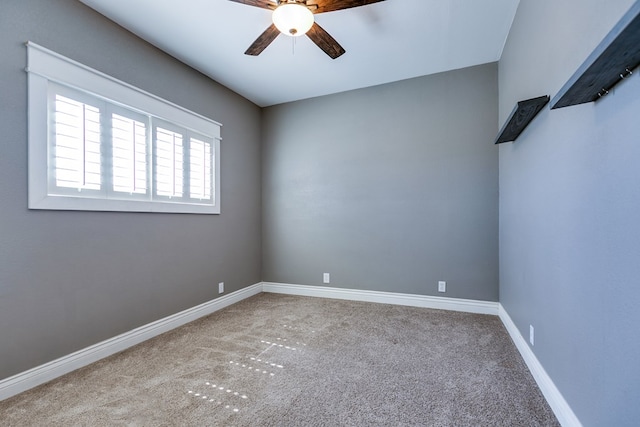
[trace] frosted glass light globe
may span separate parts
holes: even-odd
[[[286,35],[297,37],[305,34],[313,26],[314,22],[313,13],[306,7],[300,4],[294,3],[285,3],[276,8],[273,13],[272,16],[273,23],[280,32]]]

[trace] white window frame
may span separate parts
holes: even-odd
[[[105,74],[42,47],[32,42],[27,42],[28,62],[28,209],[103,211],[156,212],[211,214],[220,214],[220,134],[221,124]],[[95,198],[50,194],[48,190],[49,180],[49,109],[48,105],[49,89],[52,84],[62,85],[74,90],[87,93],[92,96],[102,97],[110,103],[119,104],[128,109],[140,112],[213,140],[214,172],[213,199],[212,204],[195,200],[177,201]]]

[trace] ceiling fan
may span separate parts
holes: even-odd
[[[329,12],[361,6],[379,2],[385,0],[229,0],[234,2],[271,10],[273,11],[272,23],[249,47],[245,52],[246,55],[257,56],[281,33],[289,36],[296,37],[306,34],[317,46],[334,60],[346,52],[344,48],[328,33],[314,21],[314,14]]]

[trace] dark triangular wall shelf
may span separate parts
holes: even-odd
[[[623,79],[629,76],[634,69],[640,64],[640,0],[635,3],[597,47],[552,100],[550,109],[553,109],[595,101],[608,93],[610,89]]]
[[[514,141],[522,132],[533,119],[543,108],[549,101],[549,96],[542,96],[540,97],[534,98],[522,101],[519,101],[499,133],[495,141],[495,144]]]

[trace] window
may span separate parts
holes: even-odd
[[[220,128],[219,124],[47,50],[30,42],[28,46],[29,110],[29,209],[44,209],[200,213],[220,213],[219,174]]]

